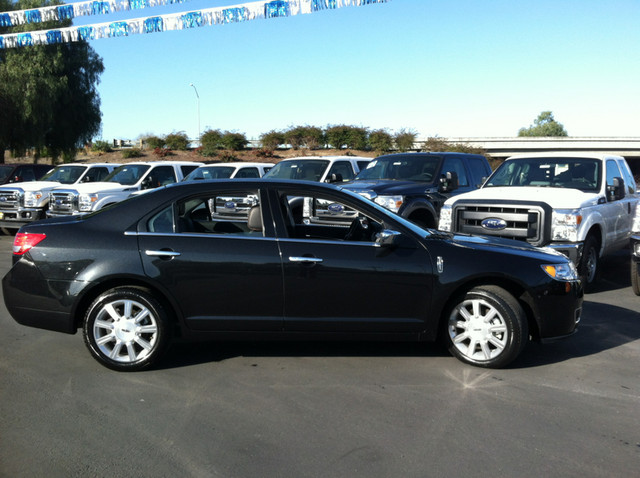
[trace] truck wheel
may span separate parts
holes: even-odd
[[[164,352],[170,342],[170,329],[168,315],[161,303],[150,293],[141,289],[130,287],[116,287],[101,294],[89,307],[84,319],[83,332],[85,344],[94,358],[106,367],[119,371],[136,371],[151,367]]]
[[[497,286],[481,286],[471,290],[454,305],[447,319],[447,330],[444,338],[450,352],[462,362],[486,368],[501,368],[513,361],[523,350],[528,340],[528,325],[523,309],[516,299],[507,291]]]
[[[631,282],[632,289],[635,294],[640,296],[640,273],[639,269],[640,267],[640,263],[636,262],[632,259],[630,264]]]
[[[579,276],[586,291],[591,291],[597,281],[600,271],[599,247],[599,243],[593,235],[589,235],[585,241],[581,259],[578,268]]]

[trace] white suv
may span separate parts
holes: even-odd
[[[525,241],[537,246],[546,246],[557,250],[570,257],[577,266],[584,284],[588,289],[595,281],[599,271],[599,261],[602,256],[628,245],[634,216],[640,199],[633,176],[624,158],[611,155],[579,152],[563,153],[529,154],[508,158],[487,180],[480,189],[450,198],[441,209],[439,228],[447,231],[497,236]]]

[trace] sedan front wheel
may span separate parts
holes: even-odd
[[[130,287],[118,287],[101,294],[90,306],[85,316],[83,330],[85,343],[94,358],[107,367],[120,371],[135,371],[144,369],[153,365],[166,349],[170,339],[170,328],[167,314],[161,303],[150,293],[142,289]]]
[[[445,337],[450,352],[463,362],[482,367],[499,368],[506,366],[516,358],[524,348],[528,340],[528,328],[525,313],[515,298],[508,291],[496,286],[482,286],[471,290],[452,308],[448,317],[447,330]]]

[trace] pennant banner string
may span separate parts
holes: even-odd
[[[174,4],[180,4],[190,0],[122,0],[118,1],[112,0],[89,0],[82,2],[42,7],[34,9],[10,11],[0,13],[0,27],[7,27],[25,24],[31,24],[49,21],[60,21],[83,16],[100,15],[104,15],[117,12],[142,9],[149,7],[162,6]]]
[[[240,22],[257,19],[285,17],[344,7],[385,3],[389,0],[267,0],[225,7],[218,7],[180,13],[89,25],[0,35],[0,49],[73,42],[78,41],[127,36],[138,34],[158,32]],[[146,0],[130,0],[129,3],[142,2]],[[110,3],[108,2],[87,2],[91,3]]]

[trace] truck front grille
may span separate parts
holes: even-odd
[[[0,209],[15,209],[19,205],[20,199],[20,195],[19,191],[11,190],[0,191]]]
[[[545,244],[545,212],[543,207],[535,205],[505,204],[492,204],[468,203],[455,203],[453,212],[454,222],[454,231],[459,232],[478,235],[489,235],[529,242],[533,245],[539,246]]]
[[[75,196],[73,193],[53,192],[50,195],[50,200],[49,207],[52,212],[61,213],[69,213],[73,212],[75,204],[76,206]]]

